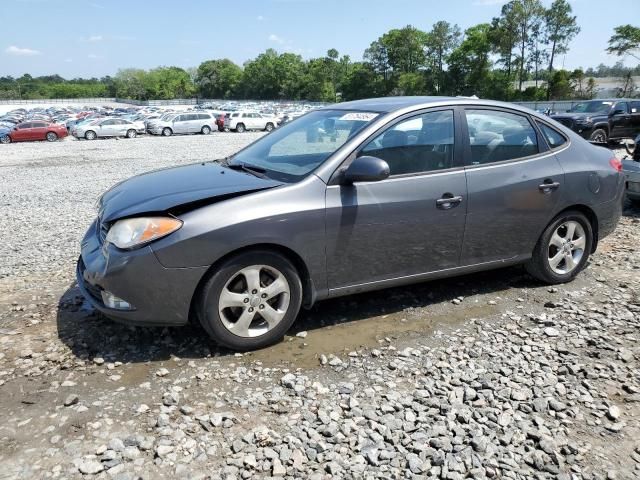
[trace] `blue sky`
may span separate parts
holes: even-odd
[[[217,0],[3,0],[0,24],[0,75],[20,76],[24,73],[40,75],[57,73],[65,77],[83,76],[88,77],[115,74],[118,69],[128,67],[150,68],[161,65],[197,66],[202,60],[227,57],[240,64],[268,48],[298,53],[306,58],[321,56],[331,47],[360,61],[364,49],[385,31],[410,24],[427,31],[434,22],[443,19],[466,28],[477,23],[488,22],[499,13],[503,0],[245,0],[240,2]],[[613,64],[617,58],[604,53],[607,41],[616,25],[640,19],[640,0],[571,0],[582,31],[573,42],[567,55],[558,59],[557,66],[569,68],[595,66],[600,63]],[[632,59],[627,58],[626,65],[633,65]]]

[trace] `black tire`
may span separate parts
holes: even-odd
[[[242,123],[238,123],[236,127],[236,132],[239,133],[244,133],[246,130],[245,125]]]
[[[530,275],[539,280],[548,284],[559,284],[572,281],[585,267],[593,247],[593,230],[590,222],[585,215],[578,211],[569,210],[557,216],[546,228],[535,246],[532,257],[525,265],[526,270]],[[577,222],[581,225],[585,232],[586,242],[581,258],[574,269],[569,272],[564,274],[560,274],[553,271],[549,263],[549,247],[552,236],[558,227],[569,221],[573,221]]]
[[[205,126],[202,127],[201,132],[202,134],[207,135],[211,133],[211,129],[210,127],[205,125]]]
[[[93,131],[90,130],[86,132],[84,136],[86,140],[95,140],[97,137],[96,133]]]
[[[46,135],[46,140],[50,142],[54,142],[54,141],[58,140],[58,135],[54,132],[48,132]]]
[[[266,124],[265,131],[270,132],[275,128],[273,124],[273,123],[270,122]]]
[[[136,138],[137,134],[136,130],[132,129],[129,129],[126,133],[126,138]]]
[[[608,134],[606,130],[599,128],[592,132],[590,137],[590,141],[592,141],[600,143],[608,143]]]
[[[5,135],[1,137],[0,138],[0,143],[3,144],[7,144],[11,143],[11,138],[9,135]]]
[[[162,136],[167,136],[167,137],[172,135],[173,133],[171,129],[172,128],[166,127],[162,129]]]
[[[267,250],[254,250],[239,254],[230,258],[209,273],[196,301],[195,313],[200,323],[211,338],[218,343],[233,350],[246,351],[262,348],[273,344],[281,340],[294,322],[299,312],[302,301],[302,285],[300,277],[296,268],[287,258],[275,252]],[[289,305],[283,318],[272,329],[261,335],[253,337],[242,337],[234,334],[225,327],[218,310],[219,299],[225,285],[242,269],[255,265],[262,265],[274,268],[282,272],[288,283],[290,292],[289,299]]]

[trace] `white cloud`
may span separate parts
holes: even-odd
[[[101,58],[101,57],[93,53],[89,53],[91,54],[88,54],[88,58],[91,59],[96,59]]]
[[[270,34],[268,38],[269,41],[276,43],[281,44],[281,45],[285,43],[285,40],[282,38],[275,34]]]
[[[63,61],[66,63],[71,63],[74,61],[70,58],[67,58]]]
[[[15,56],[32,56],[41,55],[40,51],[28,48],[23,48],[13,45],[11,45],[5,49],[5,53]]]
[[[265,19],[265,17],[261,15],[260,15],[256,17],[257,21],[264,21]]]
[[[85,40],[88,42],[93,43],[102,41],[104,39],[102,35],[92,35]]]

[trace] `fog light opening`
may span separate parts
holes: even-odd
[[[102,300],[106,307],[113,309],[120,310],[134,310],[131,304],[107,291],[101,291]]]

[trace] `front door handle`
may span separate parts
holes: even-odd
[[[456,206],[462,202],[463,198],[462,196],[454,196],[449,193],[445,193],[442,198],[436,200],[436,204],[437,208],[446,210],[452,208]]]
[[[554,190],[558,189],[560,186],[560,182],[545,181],[545,183],[539,185],[539,189],[544,193],[549,193]]]

